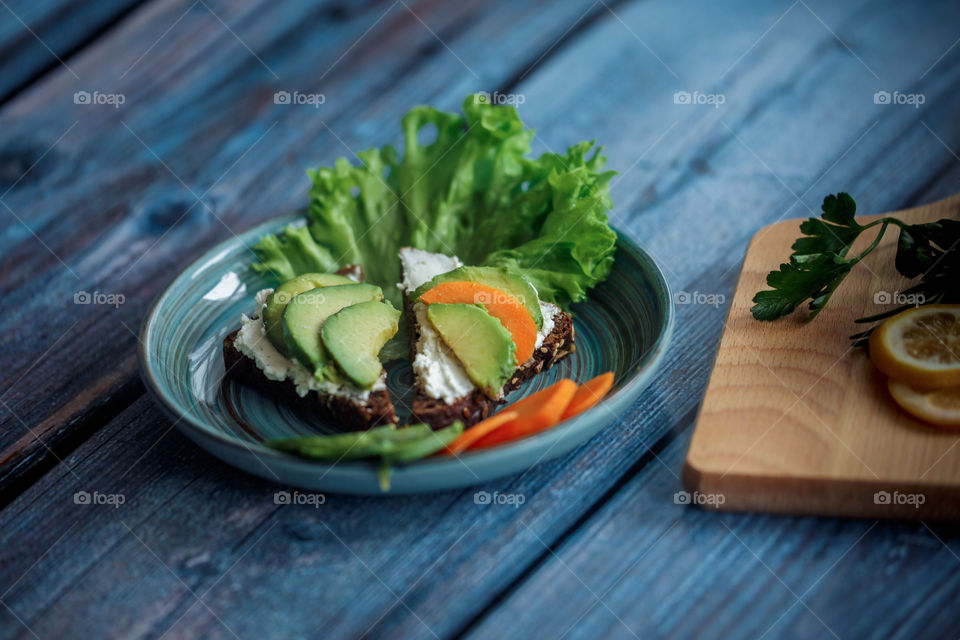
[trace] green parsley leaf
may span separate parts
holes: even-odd
[[[801,223],[800,231],[805,235],[794,242],[789,263],[781,264],[779,270],[771,272],[765,280],[772,290],[758,292],[753,299],[755,306],[750,310],[756,319],[771,321],[790,314],[806,301],[810,299],[808,320],[816,316],[845,277],[860,258],[847,259],[846,256],[854,242],[866,228],[855,221],[856,206],[852,197],[845,193],[825,197],[822,206],[822,219],[810,218]]]
[[[894,217],[884,217],[862,226],[855,220],[856,202],[846,192],[827,196],[823,201],[821,218],[809,218],[800,224],[801,237],[794,242],[789,260],[767,276],[766,282],[771,289],[758,292],[753,299],[752,315],[759,320],[772,321],[790,314],[808,300],[808,321],[816,317],[853,267],[875,249],[890,226],[898,227],[899,233],[895,265],[899,273],[908,278],[920,278],[919,282],[902,293],[922,303],[960,303],[960,221],[945,219],[935,222],[910,225]],[[862,233],[875,226],[880,227],[872,243],[858,255],[848,257],[851,247]],[[857,322],[874,322],[899,312],[901,308],[857,320]],[[853,336],[860,344],[869,332]]]

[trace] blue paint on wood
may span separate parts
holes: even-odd
[[[44,72],[61,69],[71,72],[72,68],[68,58],[100,31],[135,7],[139,0],[98,0],[94,2],[70,2],[66,0],[19,1],[7,0],[0,14],[0,59],[5,61],[0,79],[0,101],[10,98],[16,89],[25,86]]]
[[[661,261],[675,289],[730,294],[746,242],[756,229],[783,216],[802,217],[828,192],[848,189],[865,211],[891,210],[952,194],[960,188],[958,103],[957,5],[953,3],[735,3],[650,2],[580,3],[423,3],[358,5],[262,2],[190,4],[154,1],[89,45],[77,65],[83,84],[60,67],[0,107],[0,194],[75,122],[81,123],[2,198],[17,216],[0,207],[3,364],[0,374],[0,487],[12,500],[0,517],[0,637],[29,636],[25,623],[42,638],[108,634],[243,637],[471,636],[676,637],[942,637],[956,632],[960,541],[954,527],[710,513],[674,504],[682,455],[722,325],[723,309],[680,307],[675,344],[655,385],[612,427],[566,457],[479,489],[525,496],[520,509],[477,506],[470,491],[385,499],[330,496],[319,508],[275,504],[274,486],[225,467],[176,434],[135,382],[133,331],[154,294],[192,257],[231,233],[304,204],[305,169],[398,138],[397,118],[416,102],[453,110],[467,91],[497,89],[525,96],[520,114],[536,129],[541,149],[595,136],[621,174],[614,183],[614,222]],[[34,23],[83,41],[95,20],[64,20],[61,3],[9,4]],[[95,84],[125,93],[121,109],[79,109],[71,95]],[[277,90],[321,90],[328,98],[322,110],[297,110],[272,103]],[[70,301],[80,288],[123,292],[129,301],[119,309],[76,307]],[[42,68],[43,51],[24,47],[22,68],[0,80],[0,96]],[[877,89],[926,95],[922,108],[873,103]],[[720,107],[673,102],[677,91],[725,95]],[[0,53],[23,41],[17,22],[0,21]],[[120,506],[76,504],[77,491],[125,498]],[[181,15],[183,19],[122,79],[131,64]],[[120,4],[80,3],[103,17]],[[26,436],[30,426],[58,455]]]

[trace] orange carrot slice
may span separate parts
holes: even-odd
[[[476,441],[504,425],[516,419],[520,415],[515,411],[509,410],[505,410],[477,423],[451,441],[443,452],[450,455],[455,455],[460,453],[467,449]]]
[[[470,281],[442,282],[421,295],[420,301],[426,304],[439,303],[452,304],[450,303],[483,304],[488,313],[500,321],[510,334],[515,344],[515,358],[518,365],[524,363],[532,356],[537,336],[537,328],[530,314],[521,302],[504,292],[489,286]]]
[[[561,420],[571,417],[580,413],[593,406],[603,398],[613,385],[614,375],[612,372],[606,372],[584,383],[579,387],[568,405],[562,415]]]
[[[577,390],[577,385],[572,380],[564,379],[509,406],[508,410],[518,414],[517,418],[486,435],[475,442],[469,449],[485,448],[527,436],[544,430],[556,424]]]

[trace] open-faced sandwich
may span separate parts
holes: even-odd
[[[262,289],[256,296],[253,314],[241,316],[241,327],[223,339],[225,375],[269,394],[292,401],[309,403],[322,416],[332,419],[349,428],[367,428],[396,421],[395,411],[387,391],[383,367],[378,357],[381,347],[397,333],[400,313],[385,299],[379,286],[357,282],[362,271],[348,267],[337,274],[307,273],[284,282],[274,289]]]
[[[522,277],[498,267],[467,267],[456,257],[405,247],[399,253],[406,312],[410,331],[411,358],[415,379],[412,413],[415,419],[437,428],[459,420],[468,426],[487,417],[506,395],[528,379],[574,351],[574,331],[571,317],[554,304],[540,300],[534,287]]]
[[[533,284],[501,267],[465,267],[457,257],[405,247],[399,253],[403,279],[397,286],[402,288],[410,333],[410,355],[415,381],[411,418],[439,429],[460,420],[466,427],[488,417],[509,392],[575,350],[572,318],[557,306],[539,299]],[[342,273],[358,271],[349,268],[335,274],[303,274],[257,294],[252,315],[241,315],[241,327],[223,339],[226,376],[276,396],[313,405],[323,416],[355,429],[396,422],[395,410],[388,393],[379,352],[398,330],[399,312],[385,299],[379,286],[361,283]]]
[[[277,287],[259,292],[252,315],[243,317],[241,329],[225,339],[224,350],[228,376],[298,402],[312,402],[341,429],[361,429],[397,422],[381,363],[409,356],[413,372],[413,403],[402,412],[417,428],[372,430],[360,440],[380,442],[384,459],[409,459],[409,451],[398,458],[396,438],[410,438],[426,429],[431,436],[413,448],[420,453],[487,419],[513,389],[574,351],[574,325],[566,310],[611,273],[618,235],[608,224],[610,171],[605,171],[600,149],[586,140],[562,152],[528,156],[533,133],[523,125],[515,109],[468,96],[462,103],[462,115],[422,106],[411,109],[402,119],[403,152],[390,145],[359,152],[356,163],[343,159],[309,172],[312,184],[304,219],[258,241],[251,268]],[[496,439],[521,436],[565,419],[567,406],[583,409],[597,400],[598,383],[579,386],[568,380],[556,390],[545,389],[520,401],[513,426],[502,416]],[[348,263],[363,265],[366,284],[345,281],[332,274]],[[393,341],[401,306],[409,326],[409,350],[400,335]],[[345,439],[323,440],[324,452],[342,454]],[[295,445],[317,457],[321,435]],[[477,447],[490,444],[469,429]],[[462,440],[451,450],[466,450]]]

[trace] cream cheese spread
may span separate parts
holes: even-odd
[[[448,256],[410,247],[405,247],[399,250],[399,257],[402,265],[403,281],[397,285],[404,291],[411,292],[438,275],[449,272],[464,265],[456,256]]]
[[[319,380],[308,370],[297,362],[288,358],[279,352],[267,338],[262,316],[267,297],[272,293],[274,289],[263,289],[256,294],[256,309],[252,317],[241,313],[241,328],[233,344],[239,352],[252,359],[268,379],[278,381],[290,380],[295,384],[298,395],[304,397],[312,390],[322,394],[345,396],[361,401],[367,401],[371,390],[386,389],[385,374],[368,390],[359,389],[349,384],[343,384],[326,380]]]

